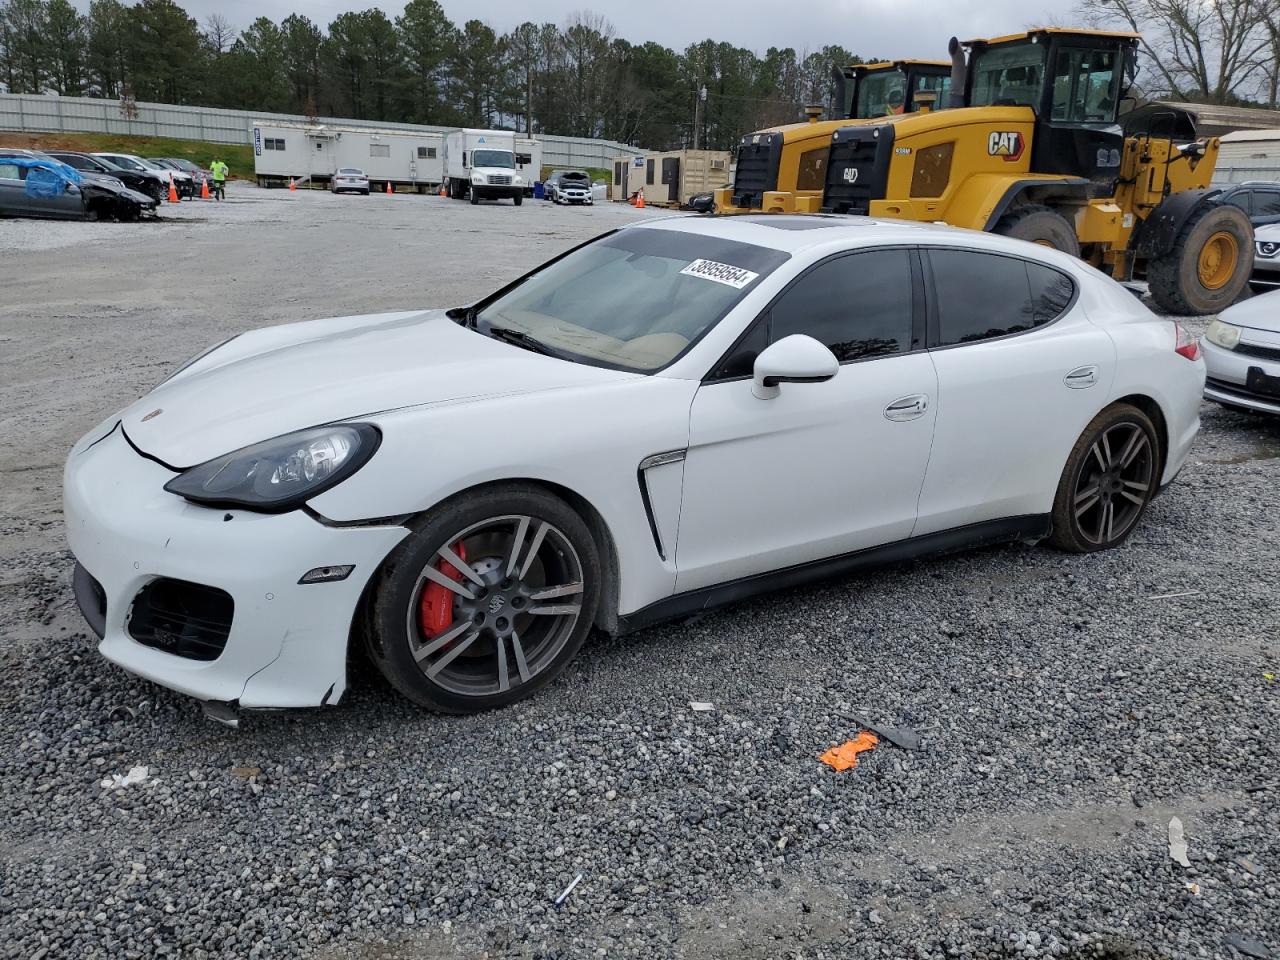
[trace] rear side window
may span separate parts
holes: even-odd
[[[910,351],[911,345],[913,288],[909,255],[905,248],[855,253],[824,262],[804,275],[782,294],[772,307],[770,340],[774,342],[793,334],[808,334],[829,347],[841,363]]]
[[[1242,190],[1229,195],[1226,200],[1227,204],[1236,206],[1242,210],[1247,214],[1251,212],[1250,199],[1250,191]]]
[[[933,274],[938,320],[938,344],[943,346],[986,340],[1026,331],[1053,321],[1065,311],[1074,294],[1074,283],[1068,276],[1051,268],[1012,257],[968,250],[932,249],[928,252]]]

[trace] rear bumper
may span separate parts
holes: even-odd
[[[190,503],[161,489],[174,473],[136,453],[117,428],[99,443],[73,452],[64,473],[64,512],[68,542],[79,563],[72,582],[77,601],[94,631],[102,637],[99,652],[128,671],[197,699],[239,703],[243,707],[296,707],[335,702],[344,691],[347,648],[353,616],[366,583],[386,555],[408,532],[404,527],[328,527],[300,511],[277,515],[208,509]],[[138,641],[129,630],[135,602],[144,587],[164,577],[225,591],[235,604],[222,651],[212,660],[191,659]],[[316,566],[352,564],[356,567],[347,580],[299,585],[301,575]]]

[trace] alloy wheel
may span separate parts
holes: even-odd
[[[471,697],[501,694],[529,681],[553,664],[574,633],[581,615],[584,578],[581,560],[565,533],[548,521],[526,515],[506,515],[478,521],[448,538],[418,575],[406,616],[412,656],[427,680],[454,694]]]
[[[1155,453],[1146,430],[1137,423],[1122,421],[1111,426],[1099,435],[1081,464],[1074,487],[1072,505],[1075,524],[1081,536],[1091,544],[1106,545],[1122,540],[1136,522],[1151,495],[1154,478]]]

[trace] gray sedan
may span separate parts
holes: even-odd
[[[335,193],[350,192],[358,192],[368,196],[370,192],[369,179],[362,169],[354,168],[340,168],[333,175],[331,179],[331,192]]]

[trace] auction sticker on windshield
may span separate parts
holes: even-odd
[[[733,265],[702,259],[697,259],[688,264],[680,273],[705,279],[731,286],[737,289],[741,289],[750,284],[759,274]]]

